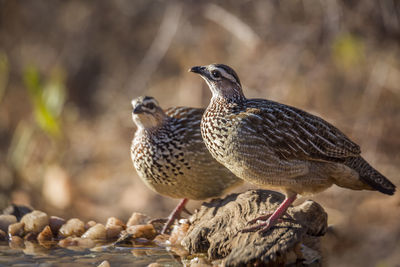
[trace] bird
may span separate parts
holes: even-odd
[[[245,97],[240,80],[236,72],[229,66],[222,64],[213,64],[205,66],[193,66],[189,71],[200,75],[206,82],[212,93],[210,102],[202,118],[201,125],[201,131],[204,142],[213,157],[240,178],[255,185],[284,193],[285,199],[273,213],[266,214],[248,222],[250,225],[260,221],[258,225],[243,229],[243,232],[259,231],[260,234],[265,233],[273,226],[281,221],[287,209],[295,200],[298,194],[303,195],[315,194],[324,190],[335,184],[341,187],[356,190],[373,190],[390,195],[394,194],[396,186],[374,168],[360,155],[361,151],[359,146],[350,139],[336,127],[319,117],[294,107],[265,99],[249,99]]]
[[[202,200],[217,197],[242,184],[243,180],[238,178],[231,172],[213,158],[207,149],[201,136],[200,124],[204,109],[187,107],[174,107],[163,110],[155,98],[147,96],[141,96],[132,100],[132,118],[137,127],[131,146],[130,152],[133,165],[143,182],[152,190],[162,195],[182,200],[171,214],[163,228],[162,233],[166,232],[185,207],[188,200]]]

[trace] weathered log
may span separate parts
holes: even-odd
[[[284,198],[281,194],[275,192],[263,190],[251,190],[241,194],[232,194],[223,199],[216,199],[202,205],[200,209],[191,218],[191,226],[181,244],[191,253],[207,253],[209,260],[223,259],[224,266],[250,266],[254,265],[279,266],[293,262],[313,263],[320,264],[319,237],[325,233],[327,228],[327,214],[320,205],[313,201],[308,200],[298,206],[289,208],[283,222],[277,224],[264,234],[256,232],[242,233],[241,230],[248,227],[247,222],[266,212],[272,212]]]

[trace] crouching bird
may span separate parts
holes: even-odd
[[[265,188],[281,190],[285,194],[286,198],[274,212],[253,220],[249,224],[262,220],[261,224],[243,230],[252,231],[260,230],[264,232],[278,222],[280,218],[295,199],[297,194],[317,193],[326,189],[333,184],[355,190],[376,190],[389,195],[395,194],[395,186],[386,178],[371,166],[360,155],[360,147],[347,137],[338,129],[322,119],[297,108],[272,101],[263,99],[248,99],[244,96],[239,78],[235,71],[227,65],[219,64],[213,64],[206,66],[200,66],[192,67],[189,71],[199,74],[207,83],[212,93],[212,98],[202,118],[201,125],[201,133],[206,146],[214,158],[225,166],[237,176],[251,183]]]
[[[183,199],[171,214],[162,231],[163,234],[184,209],[188,199],[199,200],[220,196],[230,189],[243,183],[243,182],[212,157],[203,142],[200,130],[200,123],[204,109],[185,107],[173,107],[164,111],[153,97],[144,96],[136,98],[132,102],[133,109],[132,116],[137,128],[131,147],[131,158],[134,166],[140,177],[147,186],[159,194],[173,198]]]

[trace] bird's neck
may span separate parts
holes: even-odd
[[[220,90],[216,93],[213,92],[212,102],[213,100],[217,103],[225,105],[230,104],[239,104],[243,103],[246,99],[241,89],[239,88],[231,88],[227,90]]]

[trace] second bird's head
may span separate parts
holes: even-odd
[[[226,65],[222,64],[212,64],[205,66],[197,66],[193,67],[188,71],[198,74],[205,80],[209,87],[214,97],[233,98],[244,98],[239,77],[234,70],[230,67]]]
[[[165,113],[161,108],[158,103],[153,97],[145,96],[141,96],[132,100],[132,117],[134,121],[138,128],[150,129],[159,126],[163,121],[165,117]]]

